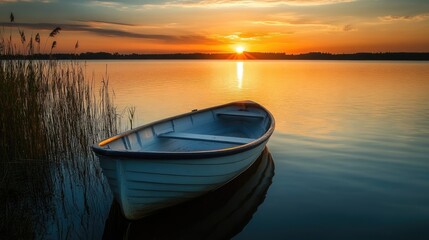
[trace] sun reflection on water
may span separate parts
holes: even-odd
[[[239,89],[242,89],[243,79],[243,62],[237,62],[236,65],[237,78],[238,86]]]

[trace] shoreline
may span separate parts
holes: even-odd
[[[13,56],[7,55],[0,56],[0,59],[5,60],[13,60],[17,59],[30,60],[49,60],[53,59],[58,60],[329,60],[366,61],[429,61],[429,52],[397,52],[375,53],[363,53],[339,54],[323,53],[319,52],[299,54],[273,53],[245,52],[241,54],[231,53],[182,53],[160,54],[125,54],[102,52],[85,52],[87,53],[73,54],[66,53],[48,54],[16,55]]]

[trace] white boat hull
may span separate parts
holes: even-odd
[[[259,156],[265,147],[265,143],[251,150],[230,156],[214,158],[171,160],[148,160],[143,161],[134,159],[113,159],[109,157],[100,156],[100,163],[116,200],[118,201],[125,217],[131,220],[135,220],[148,215],[160,209],[178,204],[199,196],[216,189],[229,182],[250,167]]]
[[[244,172],[228,183],[216,190],[197,198],[170,208],[166,211],[159,211],[148,217],[139,221],[129,222],[117,216],[117,212],[120,208],[117,203],[112,204],[110,215],[106,223],[106,228],[109,236],[114,236],[118,239],[122,238],[127,239],[231,239],[245,227],[264,200],[273,178],[275,166],[271,156],[266,147],[256,161]]]

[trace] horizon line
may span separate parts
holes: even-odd
[[[82,60],[107,60],[111,59],[124,60],[175,60],[173,59],[182,60],[393,60],[416,61],[429,61],[429,52],[371,52],[341,53],[314,52],[295,54],[290,54],[283,52],[254,52],[232,53],[143,53],[132,53],[124,54],[116,52],[115,53],[103,52],[84,52],[82,53],[38,53],[28,54],[0,55],[0,59],[34,59],[47,60],[54,59],[65,60],[69,59]]]
[[[254,51],[256,52],[248,51],[243,51],[242,53],[230,52],[152,52],[143,53],[133,52],[128,52],[130,53],[122,52],[123,53],[112,51],[114,52],[104,51],[87,51],[83,52],[61,52],[43,53],[21,54],[13,54],[16,55],[70,55],[93,54],[100,54],[123,55],[191,55],[195,54],[206,55],[234,55],[257,54],[267,54],[265,55],[273,54],[294,56],[301,55],[312,54],[335,55],[343,55],[366,54],[429,54],[429,51],[367,51],[347,52],[339,53],[319,51],[304,52],[298,53],[278,52],[274,52],[266,51],[268,52]],[[7,55],[6,53],[2,55]]]
[[[366,51],[348,52],[336,53],[325,51],[315,51],[295,53],[282,52],[266,51],[267,52],[261,51],[243,51],[242,53],[230,52],[152,52],[140,53],[136,52],[124,53],[117,52],[99,51],[87,51],[85,52],[76,53],[68,52],[59,52],[54,54],[74,54],[97,53],[107,53],[115,55],[115,54],[124,55],[164,55],[185,54],[183,55],[190,54],[204,54],[208,55],[223,54],[239,55],[248,54],[277,54],[292,55],[315,54],[325,54],[336,55],[359,54],[363,53],[368,54],[388,54],[392,53],[411,54],[429,54],[429,51]]]

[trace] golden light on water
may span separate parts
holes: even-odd
[[[242,89],[243,79],[243,73],[244,71],[243,66],[243,62],[237,62],[236,65],[236,70],[238,86],[239,89]]]

